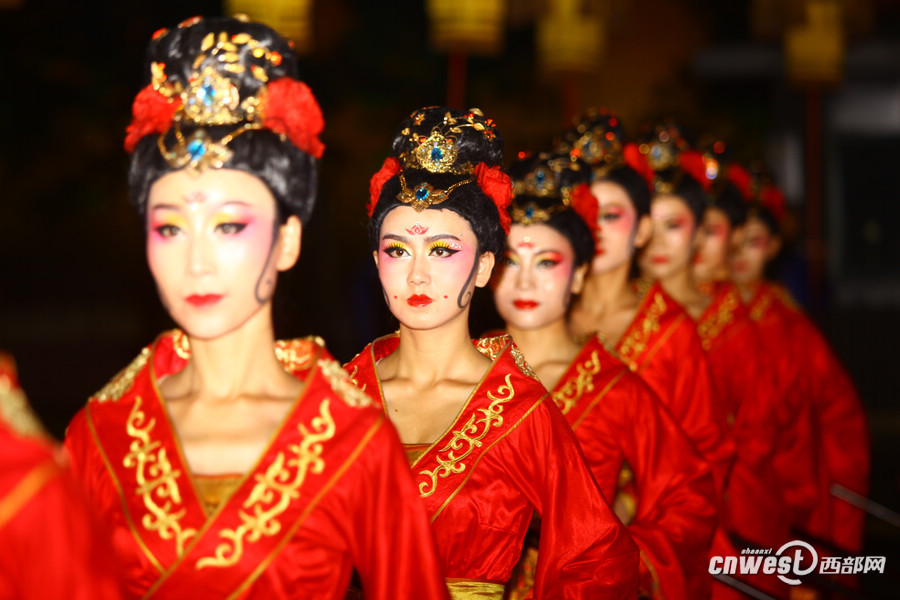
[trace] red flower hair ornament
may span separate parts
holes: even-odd
[[[167,97],[153,84],[149,84],[135,96],[132,108],[133,119],[126,129],[126,136],[124,144],[125,150],[129,153],[133,152],[138,142],[147,135],[164,133],[169,129],[176,114],[182,105],[180,97]]]
[[[510,234],[511,218],[508,212],[508,208],[511,202],[513,186],[510,177],[498,166],[489,167],[481,161],[475,168],[475,174],[478,185],[497,207],[501,226],[506,234]]]
[[[591,232],[596,242],[598,233],[599,209],[599,204],[597,199],[591,191],[588,183],[581,183],[572,190],[571,201],[572,209],[584,220]]]
[[[369,189],[370,199],[366,206],[367,215],[371,218],[380,195],[382,189],[386,182],[400,172],[401,168],[401,164],[397,158],[392,156],[385,159],[380,169],[370,177]]]

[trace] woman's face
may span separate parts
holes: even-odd
[[[580,292],[586,268],[574,269],[574,250],[566,237],[553,228],[543,224],[529,225],[513,224],[507,240],[507,247],[502,270],[494,288],[494,297],[497,310],[507,324],[522,329],[538,329],[564,318],[572,294]]]
[[[604,181],[592,183],[591,190],[599,205],[595,253],[591,263],[591,271],[595,273],[605,273],[625,265],[630,265],[636,246],[645,243],[644,239],[639,239],[638,222],[636,209],[624,188],[615,183]]]
[[[194,177],[181,170],[169,173],[152,183],[147,202],[147,258],[162,301],[176,323],[190,335],[202,339],[214,339],[237,329],[270,304],[278,271],[290,268],[299,254],[300,224],[296,217],[291,217],[285,225],[276,228],[276,201],[267,187],[259,178],[241,171],[225,169],[209,169]]]
[[[469,307],[475,287],[482,287],[489,281],[494,262],[493,253],[479,253],[477,238],[466,220],[450,210],[427,209],[419,212],[408,206],[399,206],[388,213],[382,222],[378,249],[373,253],[384,293],[389,309],[402,325],[413,330],[434,329],[458,318],[467,319]]]
[[[653,234],[651,240],[640,256],[639,265],[644,276],[656,280],[665,279],[690,268],[692,258],[695,248],[695,236],[697,229],[694,217],[686,203],[680,197],[670,194],[661,194],[654,198],[651,205],[651,216],[653,224]]]
[[[779,248],[778,238],[773,237],[767,226],[759,219],[755,217],[750,217],[744,226],[736,232],[734,247],[730,262],[730,268],[732,280],[739,285],[746,285],[755,283],[763,279],[767,262],[775,257]]]
[[[729,220],[722,210],[710,207],[705,212],[702,226],[704,233],[701,245],[694,259],[693,270],[695,278],[699,281],[710,281],[715,279],[723,269],[727,269],[728,263],[728,254],[731,243],[731,228]]]

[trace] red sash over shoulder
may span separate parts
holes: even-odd
[[[453,592],[461,598],[470,597],[453,587],[461,581],[486,584],[479,597],[499,599],[518,559],[534,511],[543,517],[534,598],[634,598],[637,586],[637,552],[625,529],[616,520],[594,484],[569,426],[529,368],[508,335],[478,340],[475,346],[494,362],[446,432],[412,463],[412,472],[434,532],[444,571]],[[394,335],[378,339],[345,366],[354,381],[377,401],[385,405],[376,368],[377,362],[397,349],[400,336]]]
[[[339,364],[329,358],[321,342],[312,338],[276,343],[276,356],[288,371],[303,381],[305,386],[255,467],[248,472],[233,493],[209,516],[205,512],[157,386],[158,378],[182,369],[189,357],[186,336],[177,330],[163,335],[89,402],[70,427],[89,430],[90,442],[103,458],[106,475],[118,493],[124,526],[116,535],[129,533],[140,549],[140,557],[126,556],[130,594],[147,598],[192,598],[200,589],[204,598],[244,598],[319,506],[353,466],[373,437],[383,435],[386,418],[370,407],[371,402],[350,383]],[[67,443],[77,466],[86,441],[80,435]],[[282,597],[291,586],[275,585],[269,578],[266,597]],[[302,573],[305,567],[301,555],[295,555],[289,569]],[[355,516],[351,511],[340,526],[352,529]],[[333,576],[349,569],[333,559]],[[322,540],[320,544],[337,548],[346,541]],[[332,582],[320,589],[318,597],[332,586],[341,584]],[[283,559],[276,569],[286,568]]]
[[[728,435],[725,411],[714,395],[707,359],[693,321],[681,306],[664,291],[657,281],[649,285],[633,320],[619,341],[615,349],[622,361],[651,387],[701,455],[709,461],[719,490],[723,488],[725,476],[734,446]]]
[[[628,529],[641,551],[641,592],[645,597],[684,600],[702,596],[709,584],[706,555],[716,522],[716,493],[708,464],[697,455],[691,444],[646,383],[634,374],[595,336],[586,343],[558,382],[551,395],[573,429],[601,491],[611,500],[616,494],[621,470],[626,463],[634,477],[634,514]]]

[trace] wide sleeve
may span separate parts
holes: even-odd
[[[684,434],[650,391],[642,386],[634,386],[631,396],[629,421],[615,425],[621,431],[626,458],[631,465],[638,494],[635,518],[628,528],[642,553],[641,569],[642,591],[650,591],[647,586],[657,582],[662,584],[663,598],[703,598],[709,589],[706,556],[717,521],[715,485],[708,465],[696,452]]]
[[[862,545],[865,512],[833,494],[835,486],[840,486],[863,496],[867,495],[870,463],[868,431],[865,412],[858,394],[846,371],[818,330],[805,318],[800,328],[809,363],[806,378],[806,388],[812,396],[815,424],[818,428],[823,487],[819,504],[813,512],[811,527],[819,534],[827,533],[828,539],[849,552],[858,552]]]
[[[722,492],[734,449],[734,444],[729,435],[724,404],[715,397],[708,360],[691,320],[686,319],[680,323],[667,344],[669,389],[671,394],[669,406],[672,415],[699,453],[710,464],[717,491]],[[654,388],[663,400],[665,399],[659,389]]]
[[[99,532],[68,472],[48,456],[42,463],[32,465],[13,491],[14,497],[8,495],[0,501],[4,509],[15,507],[15,513],[1,515],[0,538],[0,596],[37,599],[70,598],[76,600],[88,600],[99,598],[114,600],[121,597],[112,565],[111,554],[105,538]]]
[[[516,438],[503,445],[502,460],[509,466],[509,473],[541,517],[541,529],[538,562],[535,576],[534,597],[544,599],[635,599],[638,583],[638,552],[628,532],[615,516],[597,488],[570,427],[559,410],[552,402],[542,401],[523,420],[512,435]]]
[[[395,430],[386,418],[379,416],[379,426],[361,453],[353,474],[358,486],[357,508],[354,517],[355,530],[352,545],[353,561],[360,576],[366,600],[430,599],[444,600],[449,598],[429,523],[422,503],[414,486],[410,470]]]

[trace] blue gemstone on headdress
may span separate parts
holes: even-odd
[[[444,154],[442,149],[435,144],[431,150],[430,157],[432,161],[438,162],[442,160]]]
[[[536,182],[538,187],[543,187],[544,182],[545,182],[546,175],[544,171],[542,170],[538,170],[535,175]]]
[[[425,200],[429,196],[430,192],[428,189],[423,186],[418,188],[415,193],[416,198],[421,201]]]
[[[192,139],[187,145],[187,151],[190,156],[192,161],[198,161],[206,152],[206,146],[203,139]]]
[[[534,214],[534,208],[533,206],[529,206],[525,208],[525,216],[527,220],[531,220],[533,218]]]
[[[200,87],[200,91],[201,101],[207,106],[211,106],[215,100],[216,92],[215,94],[215,89],[211,82],[207,79],[205,83]]]

